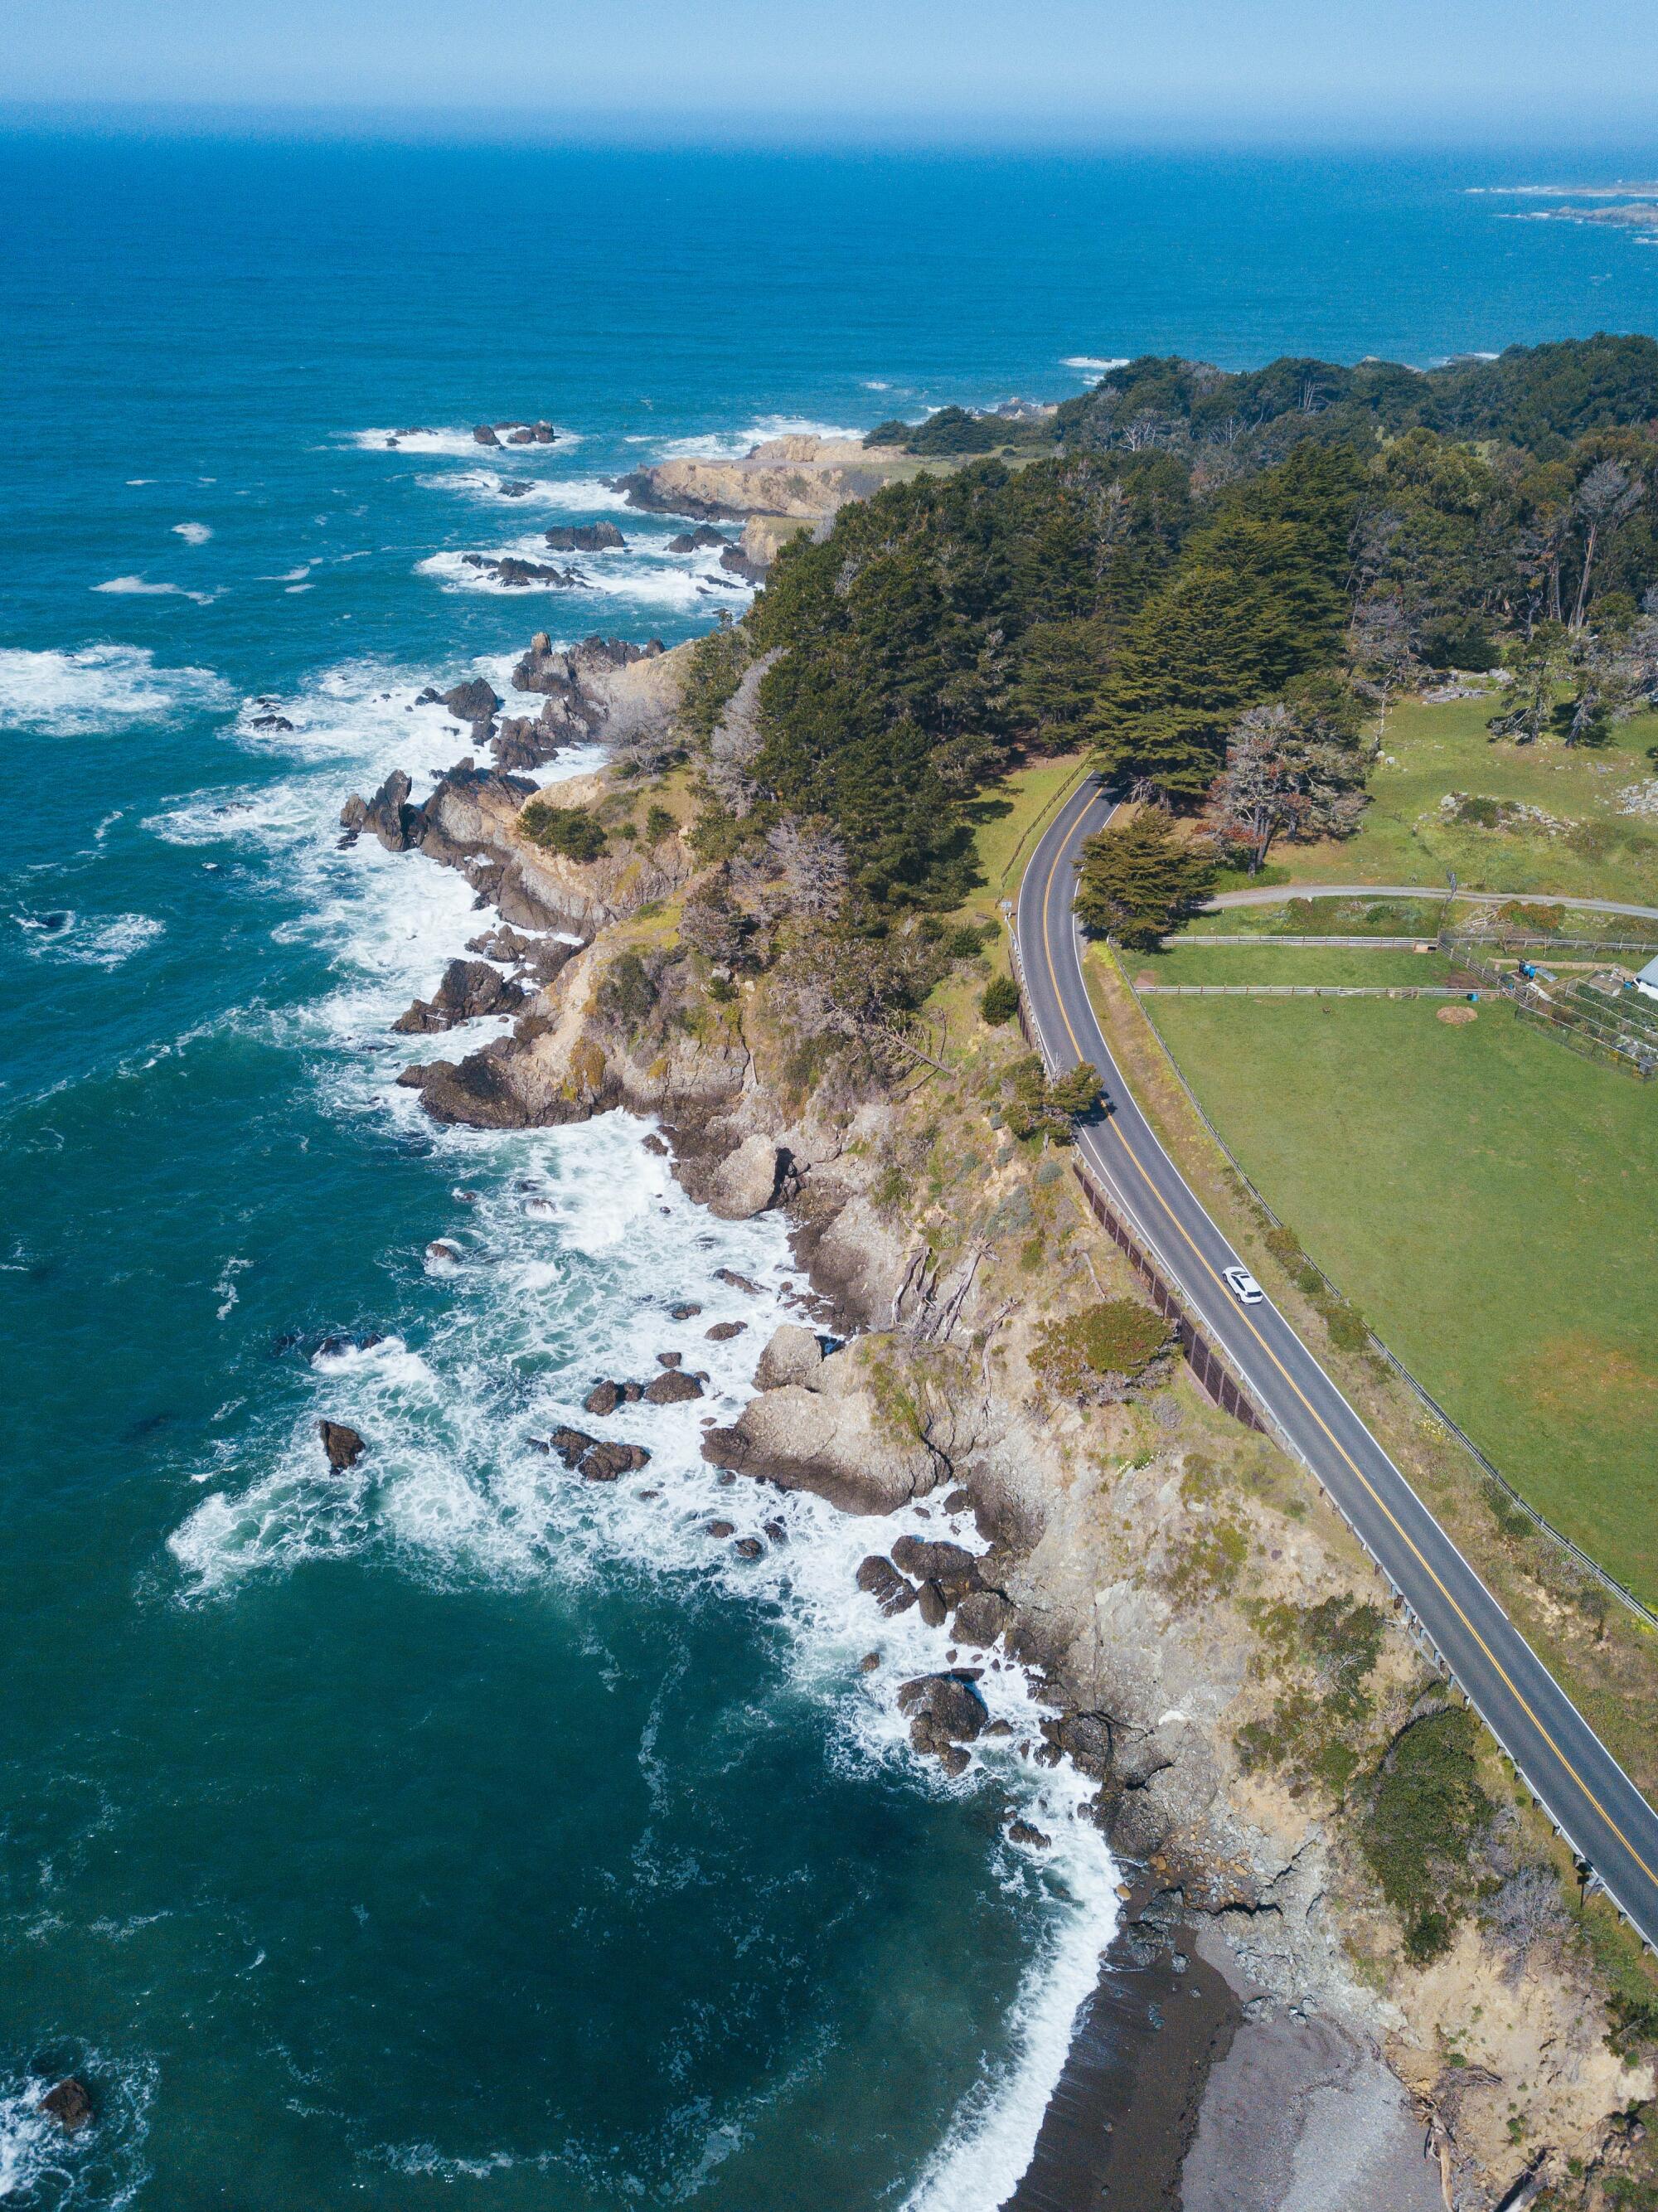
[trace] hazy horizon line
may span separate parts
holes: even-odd
[[[1242,117],[1179,118],[1143,108],[1055,118],[944,107],[860,111],[835,107],[793,112],[753,106],[679,108],[593,104],[577,111],[449,102],[94,100],[0,99],[0,135],[405,143],[431,147],[518,146],[531,150],[967,154],[1097,157],[1116,152],[1272,153],[1281,156],[1485,155],[1521,161],[1515,182],[1532,182],[1546,162],[1570,157],[1588,167],[1573,182],[1610,184],[1639,168],[1658,173],[1658,122],[1614,137],[1605,123],[1540,131],[1537,116],[1424,115],[1418,107],[1407,127],[1357,129],[1354,118],[1321,106],[1317,120],[1285,108]]]

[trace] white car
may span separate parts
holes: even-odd
[[[1223,1278],[1240,1303],[1246,1306],[1252,1306],[1263,1302],[1265,1294],[1256,1279],[1241,1265],[1231,1265],[1223,1270]]]

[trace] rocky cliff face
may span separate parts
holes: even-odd
[[[738,460],[677,459],[635,471],[617,482],[631,504],[641,509],[709,520],[744,520],[754,526],[754,536],[745,528],[742,550],[748,561],[762,569],[784,538],[802,525],[826,524],[847,501],[867,496],[908,465],[896,455],[870,455],[857,441],[789,436],[762,442]]]

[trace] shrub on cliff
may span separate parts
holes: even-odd
[[[1360,1845],[1386,1899],[1404,1923],[1406,1955],[1419,1964],[1447,1949],[1467,1893],[1472,1845],[1491,1820],[1493,1806],[1479,1782],[1475,1760],[1476,1724],[1467,1710],[1453,1706],[1412,1722],[1391,1744],[1372,1780],[1370,1803],[1358,1827]]]
[[[1058,1395],[1086,1401],[1102,1402],[1122,1396],[1170,1351],[1174,1340],[1167,1321],[1152,1309],[1132,1298],[1120,1297],[1099,1302],[1066,1319],[1043,1322],[1030,1363],[1045,1383]]]
[[[1016,1018],[1019,1010],[1019,995],[1017,987],[1009,977],[999,975],[993,978],[981,996],[980,1009],[982,1018],[990,1026],[1001,1026]]]
[[[581,807],[562,807],[540,799],[527,803],[518,819],[524,831],[540,849],[582,862],[590,862],[603,857],[608,847],[604,829],[591,811]]]
[[[1004,1099],[1001,1109],[1002,1124],[1018,1139],[1042,1138],[1064,1145],[1072,1140],[1076,1119],[1092,1111],[1098,1103],[1102,1085],[1097,1071],[1090,1063],[1079,1063],[1066,1073],[1048,1079],[1041,1056],[1033,1053],[1017,1060],[1007,1073],[1011,1095]]]

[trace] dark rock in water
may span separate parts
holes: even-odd
[[[545,531],[544,542],[550,550],[592,552],[625,549],[627,541],[616,525],[606,521],[590,525],[555,526]]]
[[[706,1532],[709,1536],[721,1540],[731,1537],[734,1533],[734,1524],[724,1519],[715,1519],[706,1524]]]
[[[456,959],[449,963],[432,1001],[418,1000],[392,1025],[397,1033],[415,1034],[442,1031],[471,1018],[515,1012],[524,1004],[527,995],[521,986],[502,977],[497,969],[483,962]]]
[[[353,834],[370,829],[387,851],[402,852],[421,844],[426,831],[426,817],[421,809],[410,804],[410,781],[405,771],[398,769],[388,776],[372,799],[366,801],[354,793],[341,809],[341,825]]]
[[[926,1626],[935,1628],[942,1626],[948,1617],[948,1604],[941,1588],[936,1582],[928,1580],[920,1586],[918,1596],[918,1609]]]
[[[503,703],[485,679],[476,677],[458,684],[442,695],[441,702],[459,722],[489,723]]]
[[[942,1502],[944,1512],[953,1514],[969,1510],[972,1503],[970,1494],[963,1488],[958,1488],[947,1494]]]
[[[506,771],[523,771],[542,767],[556,757],[566,739],[567,733],[557,728],[550,728],[542,720],[514,715],[503,720],[489,740],[496,763]]]
[[[252,726],[255,730],[266,732],[291,732],[295,726],[285,717],[278,714],[268,713],[255,717]]]
[[[669,1317],[678,1322],[683,1322],[700,1315],[702,1309],[700,1304],[694,1302],[680,1302],[668,1308]]]
[[[441,1124],[486,1128],[523,1128],[531,1125],[532,1116],[524,1099],[504,1075],[488,1046],[459,1063],[442,1060],[411,1065],[402,1071],[396,1080],[400,1086],[419,1090],[426,1111]]]
[[[502,480],[497,486],[499,495],[511,500],[528,496],[535,487],[531,483],[519,480]]]
[[[723,1267],[714,1271],[714,1279],[748,1294],[761,1295],[761,1285],[734,1270]]]
[[[593,1386],[582,1401],[584,1410],[598,1416],[608,1416],[624,1401],[624,1385],[614,1380],[601,1380]]]
[[[1052,1838],[1023,1820],[1017,1819],[1009,1824],[1005,1832],[1010,1841],[1032,1848],[1047,1849],[1051,1847]]]
[[[715,1324],[705,1332],[706,1340],[717,1342],[729,1341],[746,1332],[748,1323],[733,1321]]]
[[[579,570],[560,569],[547,564],[528,561],[515,556],[496,556],[469,552],[462,556],[465,564],[483,574],[492,575],[497,581],[510,587],[523,588],[535,583],[544,583],[561,588],[576,588],[586,581]]]
[[[67,910],[53,910],[39,916],[39,925],[43,931],[54,933],[62,931],[69,926],[73,915]]]
[[[900,1710],[910,1717],[910,1740],[917,1752],[938,1757],[948,1772],[957,1775],[966,1766],[967,1758],[959,1747],[975,1741],[983,1731],[990,1717],[976,1683],[976,1670],[960,1669],[914,1679],[901,1686],[896,1696]]]
[[[615,1481],[623,1474],[637,1471],[648,1463],[651,1455],[643,1447],[612,1442],[600,1442],[584,1455],[580,1464],[580,1470],[585,1480],[598,1482]]]
[[[720,565],[722,569],[743,580],[757,585],[764,582],[767,571],[764,567],[750,560],[738,546],[727,546],[720,556]]]
[[[59,2081],[40,2098],[37,2109],[55,2119],[67,2132],[73,2133],[91,2123],[94,2116],[91,2097],[84,2084],[77,2078],[70,2076]]]
[[[692,1376],[678,1370],[666,1370],[647,1385],[642,1395],[647,1402],[658,1406],[687,1401],[701,1398],[704,1394],[701,1384]]]
[[[642,1139],[644,1148],[659,1158],[669,1156],[670,1148],[665,1140],[653,1131]],[[675,1318],[684,1318],[689,1316],[683,1314],[675,1314]],[[701,1311],[700,1307],[691,1307],[689,1312]]]
[[[879,1653],[871,1652],[865,1655],[859,1662],[859,1673],[868,1674],[878,1670],[881,1662]]]
[[[659,1365],[665,1369],[677,1369],[683,1365],[683,1354],[677,1352],[659,1352],[656,1356]]]
[[[917,1602],[917,1590],[896,1569],[891,1559],[883,1555],[870,1555],[861,1562],[855,1581],[859,1590],[874,1597],[884,1616],[894,1617]]]
[[[904,1572],[920,1581],[932,1581],[946,1590],[968,1590],[979,1586],[978,1565],[974,1555],[963,1547],[947,1540],[929,1541],[908,1534],[900,1537],[893,1546],[893,1561]]]
[[[786,1545],[789,1540],[788,1529],[786,1523],[780,1519],[771,1519],[763,1523],[764,1533],[774,1545]]]
[[[766,1547],[762,1541],[753,1537],[739,1538],[732,1547],[736,1554],[746,1560],[757,1560],[764,1556]]]
[[[501,441],[491,425],[482,424],[476,427],[472,434],[474,441],[482,446],[491,447],[499,447]]]
[[[725,548],[732,543],[725,533],[708,525],[701,525],[694,530],[678,534],[669,541],[666,550],[673,554],[684,554],[717,547]]]
[[[451,1241],[445,1239],[435,1239],[429,1242],[425,1249],[427,1259],[440,1266],[459,1266],[464,1257],[461,1249]]]
[[[512,445],[526,445],[535,442],[534,433],[528,426],[521,426],[510,431],[506,442]]]
[[[324,1419],[318,1422],[319,1431],[331,1468],[336,1472],[347,1471],[359,1461],[367,1449],[366,1442],[354,1428]]]
[[[416,705],[441,704],[443,696],[434,687],[428,686],[417,694],[415,702]]]
[[[562,1425],[554,1430],[549,1441],[552,1450],[562,1459],[566,1468],[592,1481],[613,1481],[623,1474],[644,1468],[652,1455],[643,1447],[598,1440],[573,1428]]]

